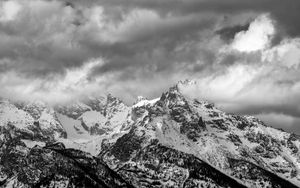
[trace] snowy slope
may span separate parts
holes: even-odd
[[[72,103],[64,106],[57,106],[56,108],[57,116],[59,121],[66,131],[67,135],[67,138],[62,138],[58,140],[62,142],[66,145],[66,147],[79,149],[90,153],[96,156],[100,151],[102,146],[102,142],[106,142],[106,140],[112,141],[116,139],[120,136],[124,134],[124,130],[130,123],[130,119],[128,119],[130,112],[130,108],[126,106],[123,102],[116,98],[109,95],[108,96],[99,98],[89,97],[81,101],[78,101],[73,104]]]
[[[284,187],[283,178],[299,186],[300,179],[299,170],[299,137],[265,125],[264,123],[253,117],[249,116],[237,116],[220,111],[214,105],[204,101],[200,101],[181,94],[181,88],[186,86],[189,87],[194,82],[180,82],[179,84],[171,88],[158,100],[151,102],[142,100],[132,107],[132,117],[134,123],[129,133],[118,139],[116,143],[109,148],[100,155],[114,168],[118,169],[125,164],[130,169],[134,167],[142,171],[146,168],[144,163],[150,163],[154,165],[156,161],[139,161],[138,156],[155,142],[156,147],[165,146],[171,149],[195,156],[211,165],[223,173],[249,187]],[[169,186],[177,181],[175,180],[166,184]],[[131,173],[128,178],[135,175]],[[165,181],[159,183],[166,185]]]
[[[118,171],[123,178],[137,187],[146,187],[154,184],[158,186],[185,187],[206,186],[227,187],[243,186],[252,187],[271,187],[300,186],[300,137],[268,126],[256,118],[249,116],[238,116],[226,113],[216,108],[213,104],[193,98],[186,91],[196,83],[192,81],[183,81],[172,87],[159,98],[150,100],[141,97],[130,107],[111,95],[96,97],[89,97],[73,103],[59,105],[52,107],[40,101],[27,103],[13,102],[5,100],[0,101],[0,140],[8,140],[4,135],[11,134],[22,142],[27,148],[42,147],[54,142],[63,142],[66,148],[72,148],[87,152],[106,162],[111,169]],[[24,148],[18,146],[23,153]],[[224,181],[216,180],[221,177]]]

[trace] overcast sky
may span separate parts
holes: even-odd
[[[190,92],[197,97],[214,102],[227,112],[256,115],[269,124],[293,132],[300,133],[300,11],[300,0],[294,0],[98,0],[72,0],[67,1],[33,0],[1,0],[0,5],[0,96],[19,99],[41,99],[52,103],[65,101],[93,93],[111,93],[131,104],[139,94],[151,98],[160,96],[162,92],[180,80],[195,79],[198,83]]]

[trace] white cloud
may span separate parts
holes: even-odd
[[[16,1],[7,1],[0,3],[0,21],[10,21],[14,20],[21,9],[21,5]]]
[[[300,72],[299,68],[300,60],[300,39],[296,38],[285,39],[278,45],[271,47],[269,45],[271,41],[271,34],[275,33],[271,18],[263,15],[253,21],[248,31],[239,33],[235,38],[231,46],[236,47],[236,51],[225,46],[216,51],[217,57],[215,65],[221,65],[222,59],[231,55],[237,57],[231,65],[221,67],[221,71],[217,71],[204,77],[200,75],[195,86],[191,86],[183,89],[183,93],[193,98],[205,99],[213,102],[226,111],[235,113],[264,114],[263,119],[275,117],[274,114],[265,114],[268,113],[285,114],[272,119],[276,122],[281,116],[286,124],[293,124],[295,118],[300,116]],[[248,40],[257,41],[253,46],[249,46]],[[286,126],[283,123],[282,127]],[[254,51],[259,50],[259,52]]]
[[[299,66],[300,62],[300,38],[296,38],[292,39],[286,39],[282,41],[279,45],[267,50],[263,53],[262,59],[263,61],[267,61],[271,63],[277,63],[280,65],[285,66],[289,68],[296,68]]]
[[[241,52],[250,52],[264,49],[269,46],[270,41],[270,37],[274,36],[275,30],[274,26],[272,22],[272,21],[269,16],[265,15],[262,15],[255,19],[250,25],[248,30],[246,31],[242,31],[236,34],[233,42],[231,46],[234,50],[237,50]]]
[[[295,118],[291,116],[283,114],[273,113],[265,113],[257,115],[257,117],[264,121],[269,125],[270,125],[274,126],[278,128],[283,127],[289,127],[293,126],[294,122],[295,122]]]
[[[207,77],[199,79],[197,82],[196,89],[192,84],[191,87],[186,87],[182,88],[182,92],[188,95],[194,95],[191,97],[200,97],[207,100],[218,102],[233,101],[244,88],[247,85],[255,78],[259,71],[251,66],[238,65],[229,68],[225,72],[218,75],[213,74]]]
[[[42,100],[51,103],[63,102],[73,100],[84,95],[92,94],[93,92],[100,91],[102,86],[101,83],[104,80],[108,78],[99,76],[91,81],[88,76],[95,67],[100,66],[104,61],[100,58],[97,59],[93,59],[79,67],[66,70],[66,74],[63,76],[57,77],[57,75],[49,76],[43,79],[41,78],[25,78],[19,75],[12,71],[4,73],[0,77],[1,92],[5,97],[9,98],[13,97],[14,99],[23,100]]]

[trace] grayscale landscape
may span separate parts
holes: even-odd
[[[91,188],[95,187],[106,188],[130,187],[135,188],[245,188],[296,188],[300,186],[300,0],[98,0],[0,0],[0,187],[7,188]]]

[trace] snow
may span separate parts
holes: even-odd
[[[57,117],[62,126],[67,133],[67,138],[74,141],[81,142],[86,142],[86,141],[91,139],[92,136],[82,127],[81,122],[80,120],[75,120],[66,116],[61,114],[57,114]]]
[[[89,109],[91,108],[87,105],[83,103],[78,101],[75,106],[76,106],[83,109]]]
[[[102,141],[106,139],[110,142],[115,142],[118,138],[127,133],[130,130],[124,131],[121,130],[121,126],[118,127],[115,127],[115,129],[102,135],[91,136],[85,136],[84,139],[76,138],[66,138],[68,139],[61,138],[57,141],[64,143],[65,147],[68,148],[72,148],[81,150],[89,153],[92,155],[96,156],[100,153],[101,149]]]
[[[123,110],[118,112],[114,114],[111,118],[109,116],[109,121],[112,126],[114,127],[119,125],[123,123],[127,118],[129,111],[128,109],[123,109]]]
[[[0,173],[0,182],[5,180],[6,178],[7,180],[7,176],[5,175],[1,175]]]
[[[145,99],[141,100],[136,104],[132,106],[132,108],[143,107],[141,106],[151,105],[155,104],[158,100],[159,101],[160,98],[154,98],[156,99],[149,100]]]
[[[39,119],[39,124],[42,129],[50,129],[57,124],[58,124],[58,123],[55,118],[55,115],[53,109],[44,109],[41,114],[41,115]]]
[[[267,134],[271,136],[280,140],[286,140],[289,136],[290,134],[286,132],[276,129],[275,129],[271,127],[265,127],[261,126],[259,127],[263,127],[264,131],[263,130],[264,134]]]
[[[23,139],[20,140],[25,143],[25,144],[28,148],[32,148],[37,145],[43,147],[45,146],[45,143],[44,142],[36,141],[29,140]]]
[[[99,154],[103,141],[113,143],[120,137],[130,130],[123,127],[142,124],[144,126],[139,126],[136,135],[145,136],[150,139],[158,139],[160,143],[168,147],[187,153],[192,154],[201,159],[209,163],[221,171],[227,168],[227,156],[241,157],[240,151],[240,147],[228,138],[230,134],[238,136],[242,143],[241,148],[254,153],[253,149],[261,143],[250,142],[246,135],[250,133],[256,134],[260,133],[280,141],[285,141],[289,138],[290,134],[283,131],[262,125],[254,118],[250,116],[244,117],[252,126],[247,127],[243,130],[237,128],[238,121],[231,115],[224,113],[213,106],[208,108],[209,103],[202,101],[198,102],[191,98],[185,97],[191,110],[191,114],[185,114],[188,121],[192,116],[200,119],[200,116],[206,124],[206,130],[200,131],[199,136],[196,141],[189,140],[186,135],[181,133],[180,128],[181,124],[173,120],[167,109],[163,109],[167,114],[150,118],[144,118],[151,113],[146,110],[143,115],[132,123],[130,115],[132,109],[146,106],[155,108],[155,104],[160,98],[150,100],[140,97],[138,102],[131,107],[128,107],[118,101],[113,101],[111,105],[105,111],[105,116],[100,112],[94,111],[84,103],[78,102],[73,105],[74,107],[86,110],[81,111],[79,119],[73,119],[65,115],[57,113],[52,108],[44,107],[38,120],[42,129],[49,129],[54,126],[61,124],[63,128],[67,133],[67,139],[60,137],[57,141],[63,142],[67,148],[73,148],[88,152],[95,156]],[[18,128],[30,131],[28,128],[33,125],[34,119],[29,113],[17,108],[12,104],[6,101],[0,103],[0,126],[6,126],[9,122]],[[281,168],[287,166],[289,163],[294,165],[297,171],[299,172],[295,179],[288,179],[296,183],[300,183],[296,178],[299,178],[300,170],[300,164],[299,153],[293,154],[290,149],[283,144],[279,147],[282,151],[279,155],[271,159],[255,154],[252,157],[259,161],[263,161],[267,167],[271,168],[271,163],[279,163]],[[96,123],[101,128],[105,128],[106,132],[101,135],[91,135],[89,131],[82,126],[82,121],[89,128],[93,127]],[[229,129],[224,130],[214,126],[213,120],[223,120]],[[30,148],[36,145],[42,146],[46,143],[28,140],[22,140],[26,146]],[[192,87],[193,82],[187,82],[181,83],[182,87]],[[300,141],[291,141],[299,148]],[[255,163],[255,160],[250,158],[249,161]],[[180,98],[178,102],[184,104]],[[210,115],[217,114],[214,116]]]
[[[59,139],[59,143],[60,142],[64,143],[65,147],[68,148],[72,148],[87,152],[88,153],[95,156],[98,155],[101,150],[101,144],[104,137],[103,137],[97,136],[99,137],[94,137],[94,139],[88,140],[78,140],[62,139],[64,138]]]
[[[88,152],[89,153],[93,155],[97,155],[100,151],[101,150],[101,146],[102,140],[106,137],[104,136],[95,136],[91,135],[82,127],[81,122],[80,120],[75,120],[66,116],[61,114],[57,114],[57,116],[63,127],[67,133],[67,139],[62,138],[58,139],[58,141],[64,143],[67,149],[68,148],[73,148]],[[97,116],[96,120],[87,120],[90,122],[86,122],[90,125],[92,121],[96,122],[97,121],[104,116],[97,117],[98,114],[94,112],[86,112],[83,116],[84,120],[89,117],[93,117]]]
[[[61,114],[57,114],[58,119],[67,133],[67,139],[61,138],[57,140],[65,144],[66,148],[73,148],[81,150],[89,153],[93,155],[98,155],[101,149],[101,144],[104,139],[108,139],[112,142],[119,138],[121,136],[127,132],[121,130],[122,126],[127,120],[130,108],[129,108],[122,104],[120,104],[115,112],[113,108],[109,109],[105,118],[100,112],[96,111],[87,111],[82,114],[78,119],[73,119],[65,115]],[[88,130],[84,129],[82,125],[82,121],[89,128],[93,127],[96,123],[100,126],[97,128],[105,128],[106,131],[107,132],[101,135],[91,135]]]
[[[156,136],[160,142],[162,144],[175,149],[188,153],[194,153],[191,151],[196,151],[191,148],[192,145],[185,135],[180,134],[180,125],[177,123],[173,121],[168,121],[167,118],[162,118],[164,119],[158,119],[158,122],[156,123],[157,127],[156,132]]]
[[[81,117],[83,121],[89,128],[93,126],[97,123],[100,125],[104,125],[106,121],[106,119],[100,112],[94,111],[88,111],[84,113],[77,119],[81,119]]]
[[[8,123],[10,123],[15,126],[15,127],[23,130],[27,130],[29,126],[33,124],[34,120],[28,113],[22,110],[20,110],[13,105],[7,102],[3,102],[5,103],[0,103],[0,126],[7,126]],[[27,131],[31,132],[30,130]]]

